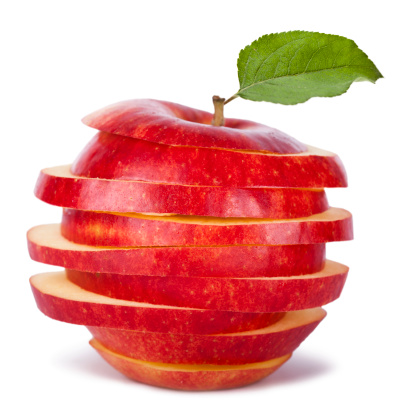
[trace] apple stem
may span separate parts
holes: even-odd
[[[224,104],[226,105],[227,104],[239,96],[236,95],[234,95],[229,98],[230,99],[225,100]]]
[[[217,127],[219,126],[223,126],[225,121],[223,111],[224,113],[224,105],[225,99],[218,96],[214,95],[212,99],[213,101],[215,112],[214,111],[214,116],[212,121],[212,125]]]

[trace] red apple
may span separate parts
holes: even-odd
[[[281,154],[298,153],[306,151],[306,146],[290,136],[276,129],[250,121],[235,119],[226,119],[224,127],[215,127],[211,125],[213,116],[209,113],[174,103],[149,99],[139,99],[120,102],[106,107],[83,118],[85,124],[98,130],[163,144],[183,146],[204,147],[241,150],[268,151]]]
[[[308,146],[307,151],[296,154],[282,154],[250,153],[209,148],[200,148],[171,146],[112,134],[105,132],[99,132],[78,156],[71,168],[72,174],[94,178],[133,180],[172,184],[220,186],[231,187],[292,187],[315,188],[348,186],[345,170],[339,158],[333,153]]]
[[[352,239],[352,217],[347,211],[329,207],[323,187],[347,186],[346,173],[336,154],[308,146],[279,131],[253,122],[227,119],[225,128],[211,126],[211,114],[168,102],[137,100],[112,105],[85,118],[84,123],[100,130],[72,165],[42,170],[34,194],[44,201],[64,208],[62,225],[39,226],[30,230],[27,237],[30,256],[36,261],[64,267],[68,271],[35,275],[30,281],[38,307],[45,315],[58,320],[87,326],[95,338],[90,343],[110,364],[129,377],[149,384],[179,389],[218,389],[245,385],[262,378],[279,367],[315,328],[327,313],[318,307],[338,298],[346,278],[348,267],[325,260],[325,242]]]
[[[283,317],[275,323],[264,328],[245,332],[203,335],[143,332],[99,327],[87,327],[93,336],[108,349],[128,357],[151,362],[162,362],[176,364],[204,364],[227,365],[260,362],[285,355],[294,351],[307,337],[325,317],[326,313],[321,307],[314,309],[285,313]]]
[[[67,270],[67,278],[74,283],[82,288],[95,293],[125,300],[144,302],[154,304],[219,310],[257,312],[278,312],[305,309],[325,305],[338,298],[343,288],[348,272],[348,267],[332,261],[326,261],[324,268],[317,273],[296,276],[267,278],[199,277],[192,277],[124,275],[101,273],[95,273]]]
[[[68,165],[41,170],[35,189],[35,195],[40,199],[49,204],[76,209],[98,211],[150,213],[166,213],[221,217],[288,218],[303,217],[322,212],[329,208],[325,193],[322,189],[260,188],[237,188],[203,187],[132,181],[108,180],[93,178],[84,178],[72,175]]]
[[[114,273],[130,275],[187,276],[246,277],[269,276],[286,276],[313,273],[322,269],[325,259],[325,244],[318,244],[271,246],[229,246],[195,247],[191,246],[179,247],[134,247],[128,248],[98,247],[72,243],[61,235],[59,224],[33,227],[27,234],[29,251],[31,258],[36,261],[80,271]]]
[[[282,313],[253,313],[185,308],[170,306],[148,304],[115,299],[92,293],[82,289],[68,280],[64,272],[37,274],[30,279],[32,289],[38,308],[47,316],[57,320],[75,324],[132,330],[169,333],[198,334],[226,333],[258,329],[274,323],[282,317]]]
[[[323,243],[333,241],[349,240],[353,238],[352,219],[350,212],[341,209],[331,208],[325,212],[308,217],[295,219],[276,220],[268,219],[223,218],[185,216],[153,216],[133,213],[123,214],[116,214],[68,209],[64,209],[61,227],[62,236],[73,242],[97,246],[115,246],[119,247],[142,246],[208,246],[231,245],[275,245]]]
[[[276,370],[290,358],[291,354],[275,359],[259,363],[247,364],[231,366],[199,365],[179,365],[159,363],[151,363],[129,358],[109,350],[93,338],[90,342],[91,346],[112,366],[127,377],[140,382],[156,386],[180,390],[216,390],[240,387],[251,384],[264,378]]]

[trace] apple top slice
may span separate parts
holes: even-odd
[[[307,151],[307,146],[290,136],[276,129],[251,121],[236,119],[226,119],[224,127],[216,127],[211,125],[213,114],[174,103],[149,99],[136,99],[116,103],[99,110],[85,117],[82,121],[87,125],[101,131],[168,145],[240,150],[247,150],[285,154],[291,154]]]

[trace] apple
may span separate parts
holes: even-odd
[[[220,149],[199,147],[185,147],[155,143],[141,139],[115,135],[105,132],[98,132],[73,163],[71,170],[74,175],[93,178],[132,180],[188,185],[205,186],[246,187],[299,187],[308,188],[341,187],[348,186],[345,170],[340,160],[335,154],[309,146],[306,151],[295,154],[279,154],[232,151]],[[224,128],[206,127],[213,131],[215,137],[222,135]],[[157,117],[152,115],[152,120]],[[185,120],[180,124],[186,124]]]
[[[282,357],[259,363],[236,365],[233,366],[229,365],[220,366],[210,365],[178,365],[162,363],[153,363],[142,361],[127,357],[109,350],[93,338],[90,342],[91,346],[111,365],[120,372],[131,379],[150,385],[180,390],[216,390],[234,388],[251,384],[264,378],[274,372],[290,358],[292,354],[288,354]]]
[[[325,211],[329,208],[324,189],[260,188],[232,188],[178,185],[133,181],[109,180],[74,176],[70,171],[70,166],[60,166],[42,170],[35,187],[35,195],[44,202],[58,206],[83,210],[118,212],[124,213],[128,212],[170,214],[179,214],[220,217],[281,218],[291,218],[304,217]]]
[[[284,315],[280,313],[254,313],[199,309],[149,304],[115,299],[93,293],[82,289],[68,280],[64,272],[52,272],[35,275],[30,280],[32,289],[38,308],[46,315],[56,320],[74,324],[132,330],[169,333],[200,334],[226,333],[258,329],[276,322]]]
[[[283,356],[294,351],[299,346],[324,318],[326,313],[322,308],[313,309],[284,313],[284,316],[273,324],[266,327],[250,331],[232,333],[210,334],[190,334],[156,333],[100,327],[87,327],[93,336],[108,349],[126,356],[144,361],[178,364],[204,364],[227,365],[260,362]]]
[[[351,240],[353,238],[352,217],[350,213],[342,209],[332,208],[324,212],[307,217],[294,219],[269,219],[223,218],[187,216],[156,216],[132,213],[126,214],[118,214],[70,209],[64,209],[61,227],[61,234],[69,240],[78,243],[99,246],[133,247],[138,246],[209,246],[232,245],[275,245],[323,243],[333,241]]]
[[[115,368],[129,377],[145,383],[178,389],[202,390],[238,387],[258,380],[278,369],[327,314],[319,307],[339,297],[347,276],[348,267],[325,259],[325,243],[352,239],[352,217],[348,211],[329,207],[324,187],[347,187],[346,172],[336,154],[308,146],[277,130],[248,121],[227,119],[225,127],[211,126],[211,114],[168,102],[137,100],[112,105],[85,118],[84,123],[100,130],[80,154],[73,165],[43,169],[35,186],[35,195],[43,201],[63,208],[62,224],[33,227],[27,234],[29,253],[33,260],[66,268],[66,272],[40,274],[30,278],[31,286],[39,310],[53,319],[87,326],[94,337],[89,343]]]
[[[183,146],[216,148],[242,150],[265,151],[283,154],[306,152],[307,147],[292,137],[276,129],[250,121],[235,119],[226,119],[224,127],[215,127],[211,125],[213,114],[174,103],[149,99],[137,99],[125,101],[110,105],[83,118],[83,122],[87,125],[102,131],[163,144]]]
[[[338,263],[327,260],[324,268],[317,273],[286,277],[280,276],[268,278],[196,277],[125,275],[101,273],[93,273],[70,270],[66,271],[67,279],[86,290],[113,298],[124,300],[144,302],[153,304],[219,310],[255,312],[284,312],[322,306],[338,298],[343,288],[348,272],[348,267]]]
[[[184,276],[249,277],[266,276],[287,276],[312,273],[317,272],[322,269],[325,259],[325,243],[312,244],[263,246],[210,246],[206,247],[196,246],[168,247],[99,247],[73,243],[62,236],[59,223],[33,227],[27,234],[29,252],[32,259],[36,261],[80,271],[114,273],[133,275]]]

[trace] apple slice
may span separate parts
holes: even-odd
[[[230,218],[223,218],[188,216],[156,216],[132,213],[125,214],[84,211],[64,208],[61,226],[62,236],[73,242],[97,246],[115,246],[119,247],[142,246],[206,246],[229,245],[275,245],[323,243],[333,241],[351,240],[353,236],[352,217],[350,213],[342,209],[332,208],[324,212],[303,218],[282,220],[264,219]]]
[[[73,243],[63,237],[60,231],[60,223],[33,227],[27,234],[29,252],[32,259],[39,262],[64,267],[68,269],[91,272],[116,273],[130,275],[186,276],[247,277],[264,276],[268,277],[281,275],[286,276],[313,273],[322,269],[325,259],[325,244],[311,244],[275,246],[249,246],[177,247],[133,247],[129,248],[97,247]]]
[[[87,327],[92,335],[108,349],[121,354],[125,356],[151,362],[160,362],[178,364],[208,364],[227,365],[260,362],[285,355],[294,351],[318,325],[327,314],[322,308],[312,309],[286,313],[279,321],[267,327],[250,331],[235,333],[203,335],[187,335],[168,333],[157,333],[143,332],[97,327]]]
[[[294,310],[300,310],[325,305],[338,298],[342,291],[348,272],[348,267],[332,261],[326,261],[324,268],[317,273],[297,276],[268,278],[194,277],[124,275],[100,273],[95,273],[67,270],[67,278],[74,283],[82,288],[92,292],[114,298],[155,304],[220,310],[254,312],[282,312]]]
[[[95,339],[92,339],[89,344],[114,368],[129,378],[147,384],[156,386],[180,390],[216,390],[240,387],[251,384],[264,378],[275,371],[291,357],[291,354],[264,362],[231,366],[203,365],[186,365],[182,364],[178,365],[162,363],[150,363],[127,357],[109,350]]]
[[[49,204],[70,208],[84,210],[118,212],[156,213],[163,214],[171,213],[220,217],[289,218],[303,217],[322,212],[329,208],[324,189],[261,188],[239,188],[203,187],[132,181],[108,180],[93,178],[85,178],[72,175],[69,166],[60,166],[52,168],[41,170],[35,189],[35,195],[40,199]]]
[[[276,129],[250,121],[235,119],[225,119],[225,127],[215,127],[211,125],[213,114],[174,103],[149,99],[137,99],[120,102],[101,109],[83,118],[85,124],[98,130],[163,144],[213,148],[267,151],[278,153],[298,153],[306,150],[306,146],[290,136]]]
[[[64,272],[37,274],[30,279],[32,289],[38,308],[46,315],[56,320],[75,324],[132,330],[169,333],[194,334],[201,334],[224,333],[257,329],[274,323],[282,317],[282,313],[247,313],[226,311],[185,308],[161,305],[155,305],[115,299],[92,293],[82,289],[68,280]]]
[[[188,185],[238,187],[298,187],[309,188],[342,187],[347,186],[346,172],[339,158],[333,153],[309,146],[303,153],[287,155],[276,154],[235,152],[226,150],[203,148],[168,146],[138,139],[115,135],[105,132],[99,132],[78,156],[71,168],[73,175],[95,178],[133,180]]]

